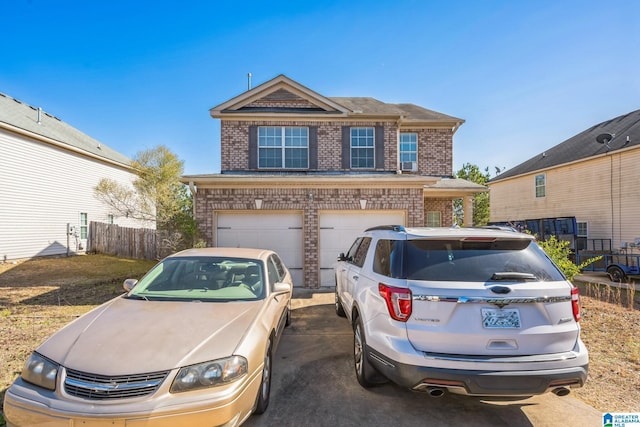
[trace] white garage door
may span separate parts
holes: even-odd
[[[335,280],[333,267],[340,252],[346,253],[358,234],[371,227],[379,225],[405,225],[405,211],[332,211],[330,212],[321,212],[319,217],[320,235],[320,268],[321,286],[335,286]]]
[[[217,213],[217,234],[216,238],[217,246],[224,247],[247,247],[273,250],[278,253],[291,273],[295,286],[303,286],[303,254],[302,243],[303,221],[301,213],[281,212],[265,212],[257,213],[235,212]]]

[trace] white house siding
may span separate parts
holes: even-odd
[[[86,250],[86,241],[77,241],[72,237],[68,238],[71,246],[67,247],[67,224],[75,226],[79,233],[81,212],[88,213],[88,221],[106,222],[110,211],[94,197],[94,188],[101,178],[110,178],[122,183],[131,183],[135,176],[127,170],[23,136],[0,130],[0,261],[38,256],[66,254],[68,249],[72,252]],[[136,226],[135,222],[127,219],[114,217],[114,223],[124,226]]]
[[[588,222],[589,239],[612,239],[612,249],[618,249],[626,243],[631,243],[640,237],[640,149],[636,148],[625,151],[621,150],[609,155],[596,158],[489,184],[490,190],[490,221],[502,221],[550,217],[575,216],[578,222]],[[535,198],[534,177],[542,173],[546,174],[546,197]]]

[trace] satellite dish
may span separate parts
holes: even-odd
[[[596,137],[596,141],[601,144],[607,144],[613,139],[613,135],[608,133],[602,133]]]

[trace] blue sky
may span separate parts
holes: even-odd
[[[282,73],[324,96],[371,96],[382,101],[411,103],[467,120],[454,137],[454,171],[469,163],[488,168],[493,177],[496,167],[508,169],[595,124],[640,108],[640,1],[631,0],[591,1],[434,1],[420,0],[360,1],[168,1],[89,1],[1,0],[2,32],[0,39],[0,91],[51,114],[130,157],[163,143],[185,162],[185,174],[219,173],[219,122],[209,117],[208,109],[246,91],[249,71],[254,87]]]

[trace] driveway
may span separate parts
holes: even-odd
[[[434,398],[389,384],[366,390],[359,386],[353,372],[351,351],[353,335],[346,319],[337,317],[333,305],[333,289],[310,290],[296,288],[294,292],[292,326],[285,331],[274,359],[270,407],[264,415],[250,417],[245,426],[375,426],[379,425],[398,426],[416,426],[420,425],[439,426],[595,426],[602,425],[602,413],[571,396],[561,397],[549,394],[522,400],[497,402],[448,394],[441,398]]]

